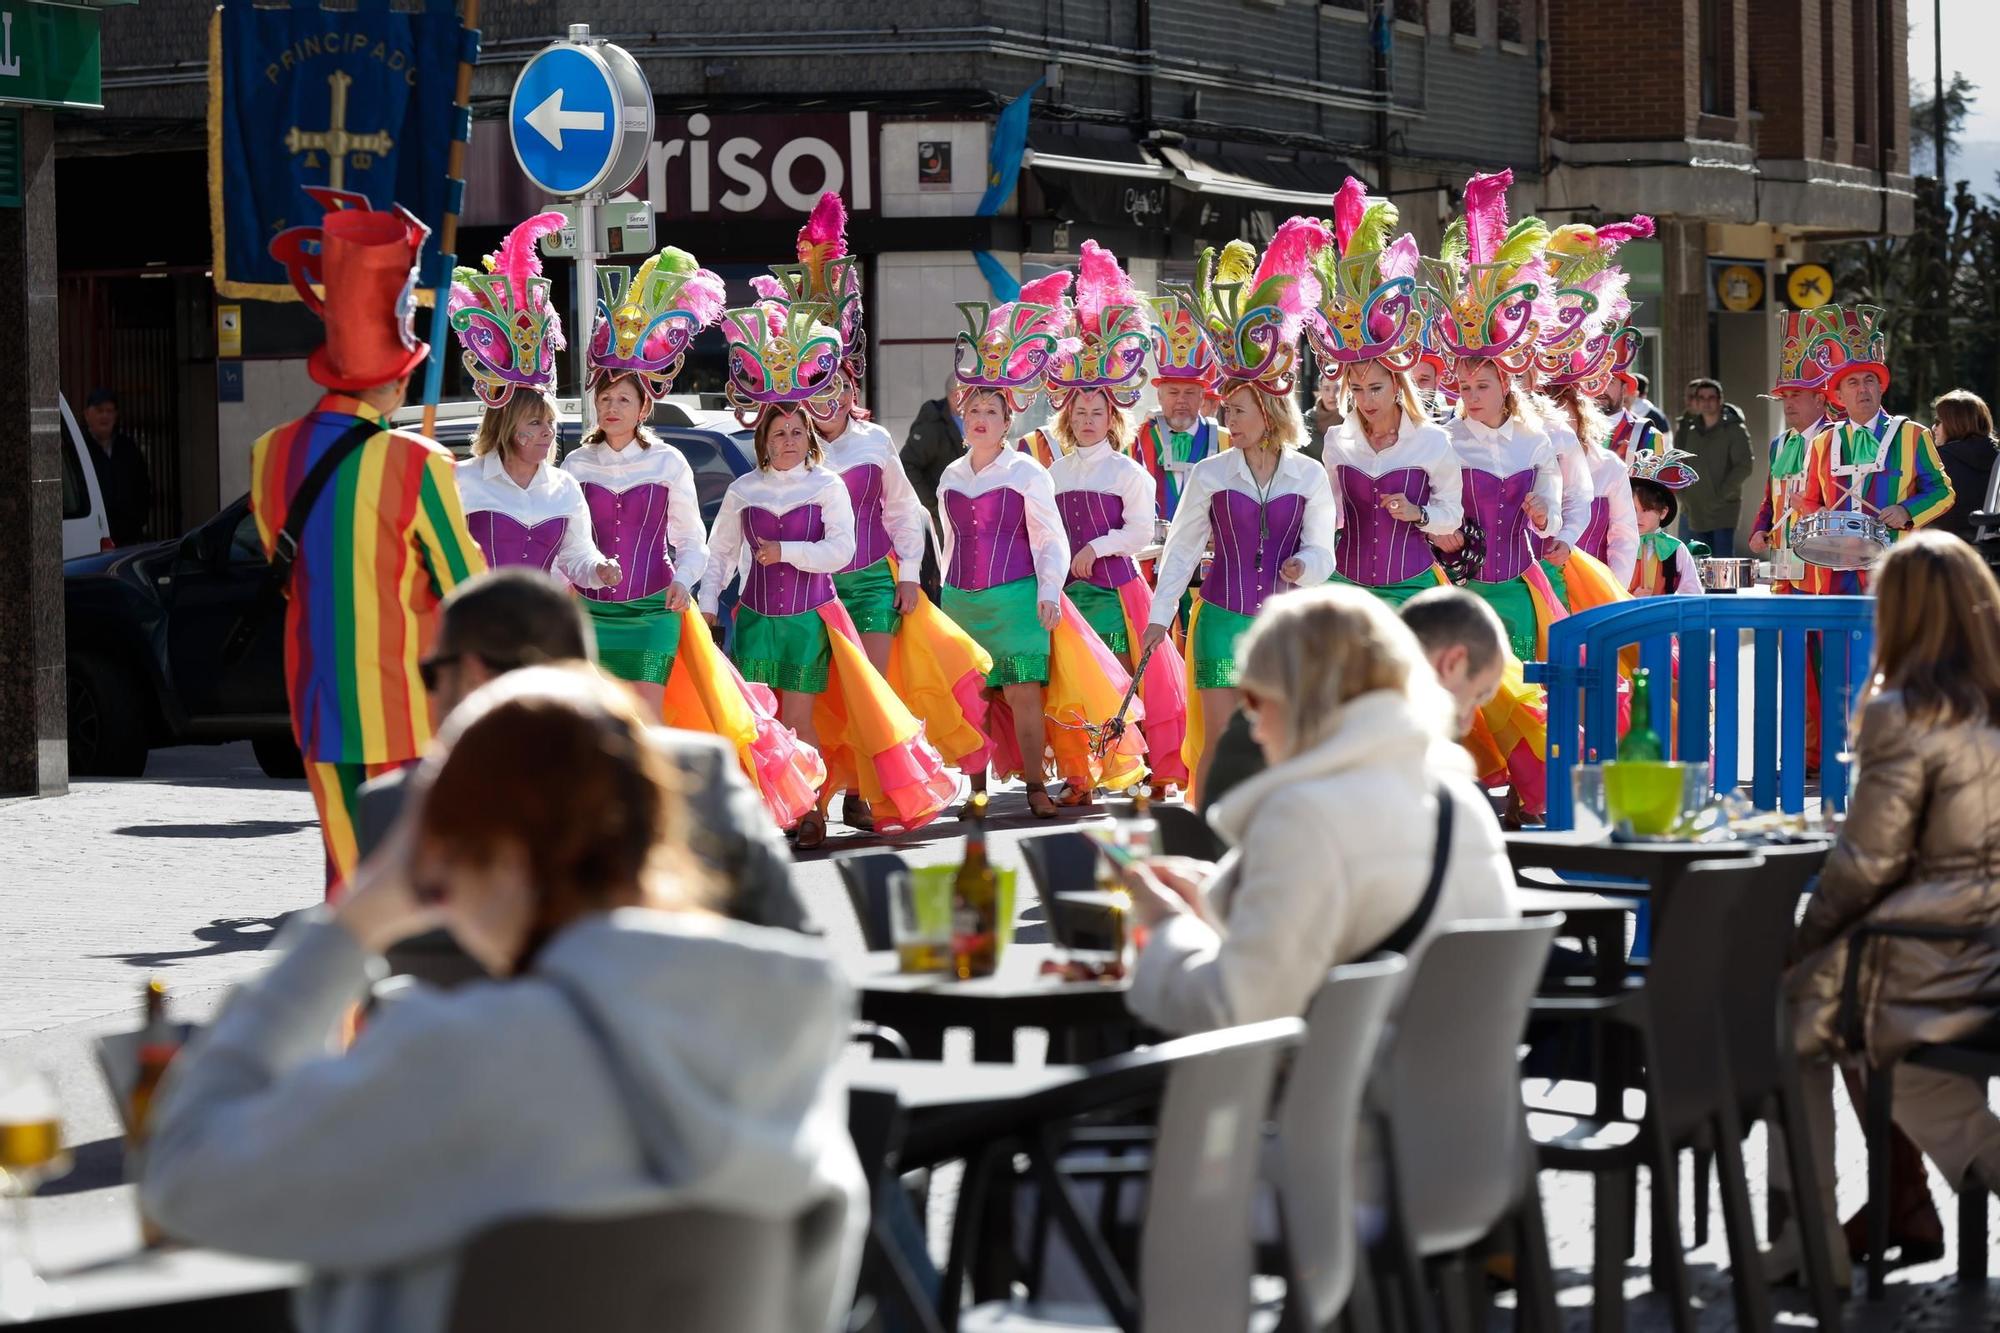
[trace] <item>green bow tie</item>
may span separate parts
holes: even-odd
[[[1841,427],[1842,455],[1843,463],[1848,466],[1866,466],[1875,462],[1880,449],[1880,444],[1871,428],[1858,426],[1850,422],[1844,422]]]
[[[1680,543],[1675,537],[1663,530],[1640,536],[1640,556],[1649,554],[1662,564],[1671,562]]]
[[[1771,458],[1770,474],[1773,479],[1782,479],[1800,475],[1804,470],[1807,441],[1804,435],[1796,431],[1788,431]]]
[[[1184,461],[1190,454],[1194,438],[1194,432],[1170,432],[1170,442],[1176,460]]]

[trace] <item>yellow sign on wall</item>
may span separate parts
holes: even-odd
[[[1756,267],[1744,264],[1728,264],[1715,270],[1716,296],[1721,309],[1734,313],[1747,313],[1759,309],[1763,303],[1765,284],[1763,273]]]
[[[1796,266],[1789,271],[1786,280],[1786,295],[1790,304],[1797,309],[1813,309],[1833,303],[1834,288],[1829,271],[1823,265],[1807,263]]]
[[[217,306],[217,357],[222,358],[236,358],[242,356],[242,306],[234,304],[225,304]]]

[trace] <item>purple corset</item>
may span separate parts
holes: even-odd
[[[1201,585],[1201,599],[1242,615],[1254,616],[1278,585],[1280,567],[1298,552],[1305,514],[1305,496],[1294,494],[1279,495],[1262,505],[1253,495],[1226,489],[1213,493],[1210,503],[1214,560]]]
[[[1477,581],[1492,583],[1506,582],[1521,575],[1536,558],[1529,542],[1529,519],[1522,506],[1533,490],[1535,475],[1533,468],[1503,477],[1468,468],[1463,472],[1465,512],[1484,532],[1484,559]]]
[[[664,592],[674,580],[666,543],[669,518],[668,487],[663,484],[641,484],[622,491],[614,491],[587,480],[581,484],[591,515],[595,543],[606,558],[619,561],[624,575],[618,587],[581,590],[584,597],[605,602],[634,601]]]
[[[556,557],[565,534],[566,517],[557,516],[530,527],[497,510],[483,510],[467,514],[467,527],[491,567],[526,566],[549,572],[553,570]]]
[[[1078,551],[1094,540],[1118,529],[1123,524],[1123,497],[1108,493],[1078,490],[1058,493],[1055,500],[1063,520],[1072,552]],[[1102,588],[1117,588],[1137,577],[1136,567],[1128,556],[1110,556],[1097,559],[1086,581]]]
[[[840,572],[844,573],[865,568],[881,560],[891,552],[891,540],[884,521],[882,469],[877,464],[862,464],[843,471],[840,475],[850,494],[855,521],[856,549],[854,557]]]
[[[1601,561],[1606,560],[1608,549],[1609,521],[1608,497],[1598,496],[1591,501],[1589,520],[1577,543],[1577,549]]]
[[[958,491],[945,492],[942,505],[953,532],[954,545],[946,582],[962,591],[980,591],[1034,576],[1035,570],[1028,538],[1024,497],[1017,491],[1003,487],[974,497]]]
[[[742,603],[767,616],[795,615],[810,611],[833,599],[835,594],[830,575],[822,573],[808,573],[783,562],[764,566],[752,560],[742,589]],[[741,512],[747,545],[754,552],[754,541],[807,542],[822,540],[826,529],[820,506],[807,503],[779,515],[758,507],[747,507]]]
[[[1337,572],[1359,585],[1379,587],[1413,578],[1430,568],[1436,559],[1430,543],[1417,524],[1398,521],[1381,507],[1381,498],[1400,493],[1420,507],[1430,500],[1430,477],[1422,468],[1399,468],[1374,479],[1357,467],[1340,466],[1335,472],[1344,511],[1335,551]]]

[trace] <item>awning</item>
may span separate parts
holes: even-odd
[[[1174,170],[1184,186],[1204,195],[1265,202],[1301,210],[1329,211],[1332,198],[1345,174],[1345,166],[1333,161],[1317,166],[1291,160],[1275,160],[1245,151],[1224,151],[1213,156],[1198,156],[1177,145],[1160,145],[1149,149]]]

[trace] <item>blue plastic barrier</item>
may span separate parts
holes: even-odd
[[[1581,760],[1616,757],[1619,650],[1635,645],[1656,686],[1674,679],[1674,649],[1680,649],[1677,688],[1656,688],[1652,696],[1653,727],[1663,737],[1674,736],[1678,755],[1696,761],[1713,753],[1715,790],[1730,791],[1742,784],[1739,714],[1747,702],[1753,711],[1751,794],[1757,808],[1802,813],[1805,804],[1808,653],[1821,659],[1821,798],[1833,811],[1846,810],[1849,722],[1872,661],[1873,601],[1872,597],[1714,595],[1642,598],[1590,610],[1556,622],[1549,631],[1549,662],[1526,664],[1527,679],[1548,687],[1548,828],[1561,831],[1574,827],[1572,769]],[[1739,663],[1740,632],[1754,633],[1754,655],[1747,699]]]

